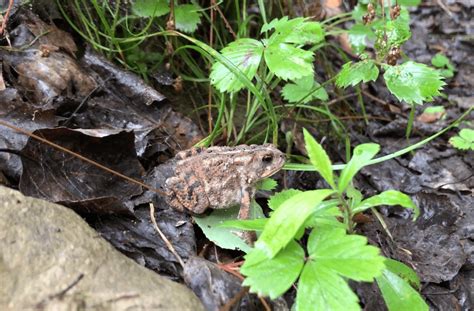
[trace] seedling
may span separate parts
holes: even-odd
[[[466,128],[461,130],[458,135],[452,137],[449,141],[451,145],[458,149],[467,151],[468,150],[474,151],[474,130]]]
[[[358,298],[348,285],[347,280],[371,282],[376,280],[389,309],[404,308],[418,306],[417,310],[427,310],[428,307],[416,290],[420,283],[415,273],[406,265],[383,257],[377,247],[367,244],[367,239],[363,236],[352,234],[355,225],[352,220],[354,215],[380,205],[397,205],[413,210],[413,220],[420,214],[418,208],[407,195],[395,190],[388,190],[364,200],[361,192],[352,187],[352,179],[379,151],[378,144],[363,144],[356,147],[351,158],[339,176],[334,175],[330,159],[322,147],[308,132],[304,131],[305,142],[310,161],[316,170],[328,184],[330,188],[306,191],[290,189],[274,195],[269,201],[269,206],[273,211],[270,218],[256,221],[230,221],[225,224],[242,229],[262,230],[254,248],[245,255],[246,260],[240,271],[247,277],[242,284],[250,287],[250,291],[275,299],[287,291],[298,280],[295,310],[332,310],[336,309],[359,310]],[[310,232],[305,249],[297,241],[301,239],[305,232]]]

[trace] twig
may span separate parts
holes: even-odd
[[[221,10],[218,5],[214,7],[216,9],[223,20],[226,27],[233,37],[234,40],[238,39],[236,34],[233,30],[231,26],[227,20],[225,16]]]
[[[153,203],[149,203],[150,211],[150,217],[154,227],[170,251],[177,259],[182,268],[184,269],[184,263],[183,261],[173,246],[167,238],[162,232],[159,228],[156,222],[156,220],[154,214],[154,207]]]
[[[442,0],[436,0],[437,3],[443,10],[444,11],[454,20],[454,16],[453,14]]]
[[[111,76],[108,77],[86,95],[81,102],[69,117],[63,124],[63,126],[65,126],[69,124],[69,123],[72,119],[85,104],[92,95],[94,93],[106,85],[104,84],[106,83],[113,77]]]
[[[223,306],[218,310],[221,311],[227,311],[231,310],[232,307],[248,292],[249,288],[247,287],[243,287],[242,289]]]
[[[10,12],[13,6],[14,2],[14,0],[10,0],[9,3],[8,7],[5,14],[4,14],[2,23],[0,29],[0,35],[2,35],[7,25],[8,20]]]

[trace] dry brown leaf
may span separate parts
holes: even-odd
[[[437,121],[442,118],[445,113],[446,112],[442,112],[428,113],[425,112],[418,116],[417,121],[425,123],[433,123]]]

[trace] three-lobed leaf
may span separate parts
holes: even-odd
[[[254,78],[261,60],[264,47],[260,41],[247,38],[243,38],[232,42],[221,51],[223,57],[230,61],[244,75],[250,80]],[[210,76],[211,82],[220,92],[237,92],[245,86],[240,80],[240,78],[220,62],[215,62],[212,67]]]
[[[425,101],[432,101],[434,96],[441,95],[440,91],[445,84],[439,71],[422,64],[411,61],[409,61],[401,65],[393,66],[387,66],[384,75],[384,77],[387,87],[391,93],[401,101],[404,101],[409,104],[421,104]]]
[[[251,286],[249,291],[268,296],[272,299],[279,297],[290,288],[297,279],[303,267],[305,254],[303,249],[296,241],[292,241],[274,257],[270,259],[265,256],[260,249],[254,249],[245,256],[246,261],[239,271],[244,275],[248,277],[243,281],[243,286]]]
[[[344,229],[322,228],[311,232],[308,242],[308,251],[309,257],[302,271],[298,285],[298,291],[296,301],[296,310],[360,310],[357,297],[351,289],[344,278],[360,281],[370,281],[382,274],[385,258],[379,254],[379,249],[367,244],[367,240],[364,236],[352,235],[347,235]]]
[[[420,212],[419,208],[414,203],[409,196],[401,192],[394,190],[388,190],[364,200],[353,209],[353,213],[359,213],[364,211],[369,208],[382,205],[391,205],[389,206],[399,205],[406,208],[414,210],[414,220],[419,216]]]
[[[302,192],[292,196],[288,200],[284,201],[272,215],[266,224],[260,237],[255,244],[255,248],[262,250],[268,258],[272,258],[291,241],[292,241],[308,217],[320,207],[319,203],[335,191],[327,189],[321,189]]]
[[[299,311],[308,310],[332,310],[337,311],[356,310],[360,310],[359,301],[358,297],[351,289],[345,280],[335,272],[317,264],[317,262],[310,260],[305,265],[301,274],[298,286],[298,290],[296,300],[295,310]]]
[[[336,79],[336,86],[345,88],[349,86],[354,86],[362,82],[367,83],[365,82],[374,81],[378,78],[379,70],[374,61],[369,59],[355,63],[349,62],[344,64]]]
[[[365,281],[370,282],[376,277],[380,275],[385,266],[384,263],[385,258],[381,256],[378,248],[367,244],[367,238],[363,236],[346,234],[344,229],[334,228],[336,229],[327,229],[313,230],[308,241],[308,251],[310,259],[325,269],[331,270],[340,275],[358,281]]]
[[[319,99],[325,102],[328,98],[328,95],[326,91],[318,82],[314,80],[313,76],[308,76],[297,80],[293,83],[289,83],[284,86],[282,90],[282,94],[284,99],[290,102],[299,102],[306,103],[314,99]],[[315,92],[311,90],[316,89]]]
[[[306,149],[311,162],[317,171],[333,189],[336,189],[331,162],[328,155],[323,148],[306,129],[303,129],[305,144]]]
[[[370,143],[362,144],[355,147],[353,152],[353,156],[347,164],[342,171],[339,179],[338,186],[339,193],[344,192],[353,178],[362,167],[366,166],[371,159],[379,152],[380,148],[379,144]]]

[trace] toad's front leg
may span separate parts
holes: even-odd
[[[246,220],[250,219],[250,212],[251,202],[254,196],[255,190],[250,187],[242,187],[241,197],[240,208],[238,218],[242,220]],[[256,233],[253,231],[243,231],[238,235],[243,239],[244,239],[247,244],[252,245],[256,240]]]

